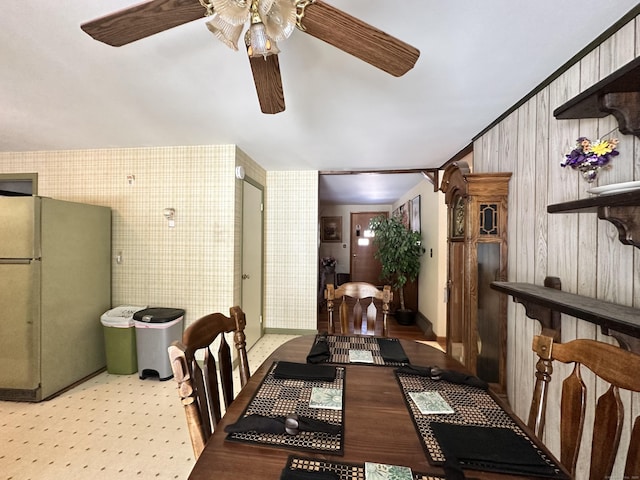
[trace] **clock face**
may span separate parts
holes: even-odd
[[[465,206],[463,197],[458,197],[455,202],[453,209],[452,216],[452,236],[457,237],[464,236],[465,210]]]

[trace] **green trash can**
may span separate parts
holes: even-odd
[[[105,312],[101,317],[101,322],[103,326],[107,369],[108,373],[124,375],[136,373],[138,369],[137,361],[136,337],[133,316],[137,311],[145,309],[145,306],[137,306],[123,305]]]

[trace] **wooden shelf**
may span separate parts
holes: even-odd
[[[640,190],[608,195],[604,195],[556,204],[548,205],[547,209],[548,213],[598,213],[598,218],[611,222],[618,230],[619,238],[622,243],[640,248]]]
[[[612,114],[618,121],[620,131],[624,134],[631,134],[640,137],[640,56],[553,111],[556,119],[600,118]]]
[[[527,283],[499,282],[492,282],[490,286],[494,289],[512,296],[514,300],[524,305],[530,317],[530,309],[534,311],[536,306],[563,313],[589,322],[600,326],[604,334],[612,335],[629,349],[637,351],[640,346],[640,309],[616,304],[562,291],[555,288],[545,287]]]

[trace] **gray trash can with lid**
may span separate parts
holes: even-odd
[[[155,307],[145,309],[135,313],[133,318],[136,332],[136,338],[138,373],[140,378],[157,377],[161,380],[171,379],[173,375],[167,351],[171,343],[182,338],[184,313],[184,309]]]

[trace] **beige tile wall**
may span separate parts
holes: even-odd
[[[318,173],[314,171],[271,171],[267,173],[266,216],[266,280],[265,311],[266,324],[269,329],[302,329],[315,330],[317,321],[317,255],[319,242],[317,221],[318,205]]]
[[[212,311],[228,311],[229,305],[239,301],[240,291],[237,247],[241,240],[236,200],[241,182],[235,179],[235,165],[243,165],[250,176],[264,184],[267,172],[234,145],[11,153],[0,153],[0,173],[37,172],[39,177],[39,194],[60,199],[110,206],[113,211],[113,306],[128,303],[183,308],[187,310],[187,322]],[[176,210],[176,228],[169,228],[162,209],[170,207]],[[121,253],[123,262],[117,264],[114,257]],[[130,185],[127,175],[135,175],[135,181]]]

